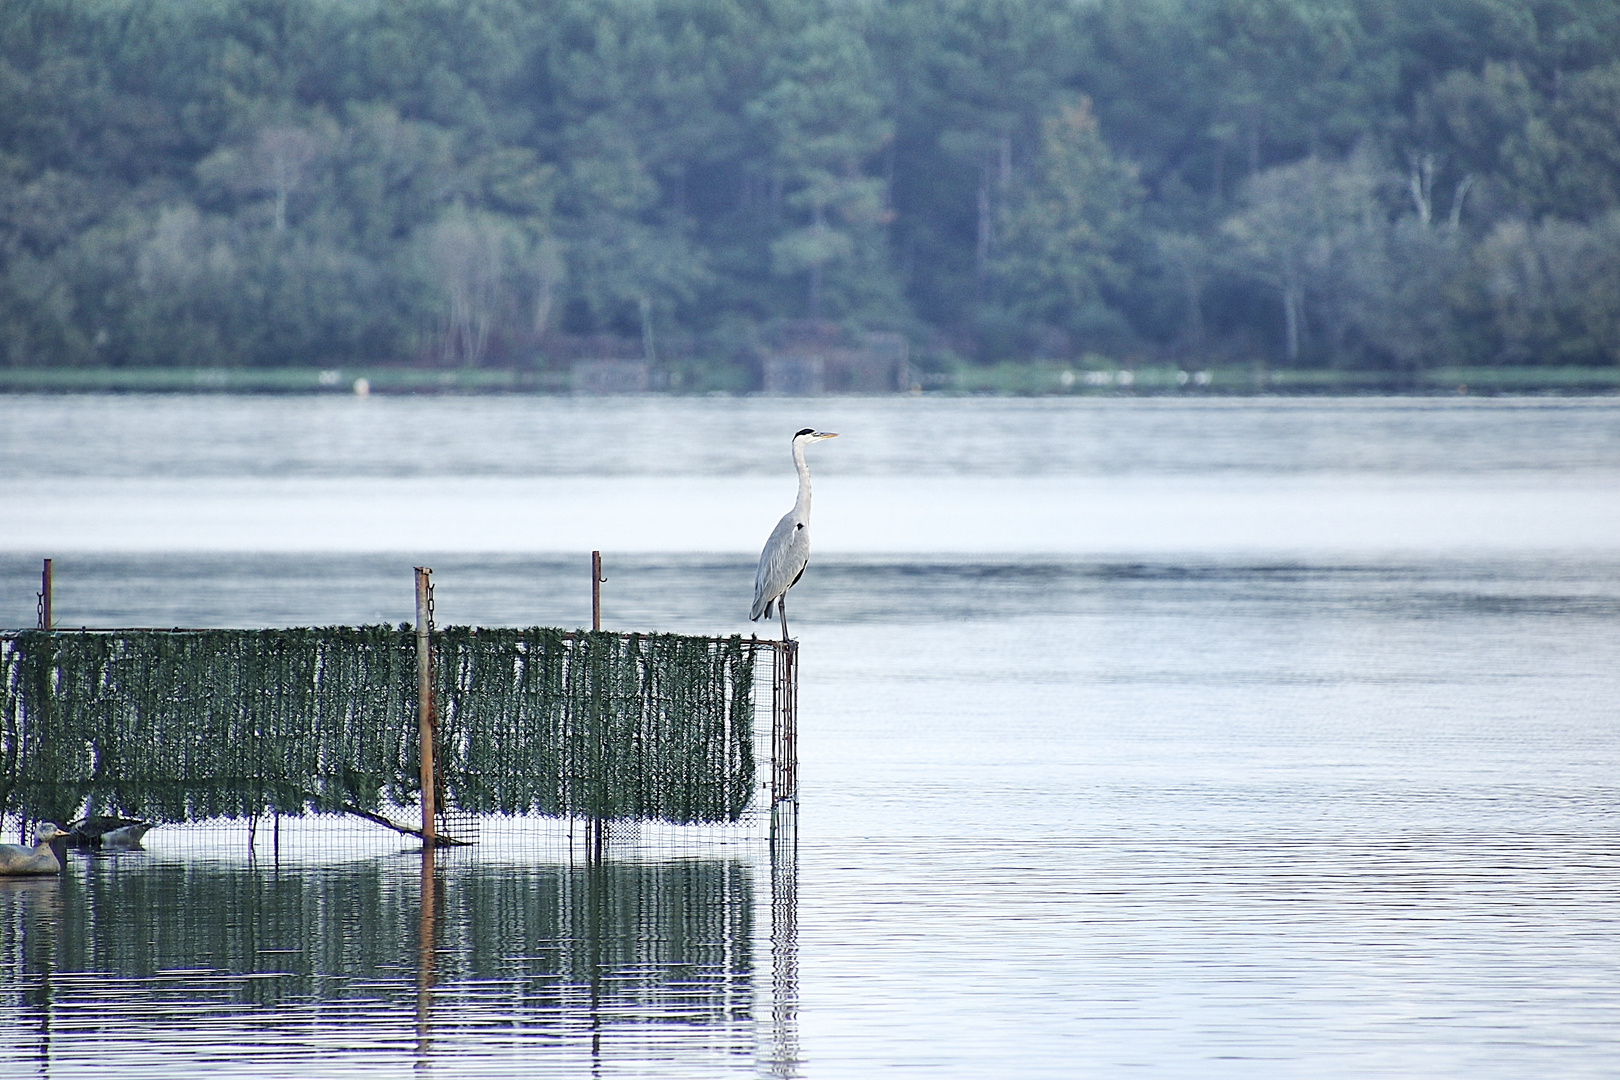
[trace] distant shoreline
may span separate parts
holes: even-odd
[[[1449,367],[1407,372],[1267,368],[1248,365],[1173,366],[1160,364],[1126,368],[1082,368],[1042,362],[965,367],[918,377],[912,393],[949,396],[1155,396],[1216,397],[1275,395],[1414,395],[1498,394],[1601,395],[1620,393],[1620,367],[1508,366]],[[392,367],[233,369],[137,368],[52,368],[0,367],[0,394],[42,393],[405,394],[522,394],[567,395],[575,392],[569,372],[504,368],[436,369]],[[705,391],[650,391],[684,397]]]

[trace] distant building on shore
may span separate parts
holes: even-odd
[[[573,361],[571,373],[573,393],[585,395],[604,395],[646,393],[651,387],[650,365],[645,360],[596,359]]]
[[[763,390],[769,394],[811,396],[827,393],[875,394],[902,391],[909,387],[909,357],[907,340],[903,334],[888,332],[849,333],[832,323],[805,320],[785,324],[772,334],[762,352]]]

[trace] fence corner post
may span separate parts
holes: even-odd
[[[798,642],[791,640],[770,643],[774,654],[774,672],[772,702],[772,771],[770,821],[771,848],[774,860],[783,853],[796,853],[798,796],[797,697],[798,680],[797,667]]]
[[[784,641],[773,645],[775,653],[773,699],[773,804],[785,801],[798,802],[797,785],[798,751],[797,744],[797,660],[798,642]]]

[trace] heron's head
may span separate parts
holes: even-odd
[[[809,428],[803,428],[796,433],[793,442],[805,445],[820,441],[837,437],[837,433],[820,431]]]

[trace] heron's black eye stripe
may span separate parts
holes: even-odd
[[[814,429],[807,428],[796,431],[795,437],[814,434]]]

